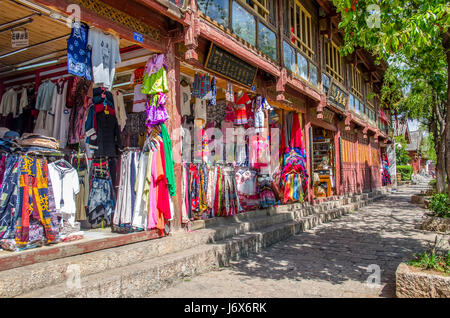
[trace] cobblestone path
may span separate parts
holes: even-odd
[[[421,252],[434,241],[436,234],[415,229],[414,225],[420,222],[425,210],[417,205],[410,204],[410,196],[425,188],[420,186],[398,187],[398,191],[357,211],[271,246],[260,253],[233,263],[231,267],[204,274],[165,290],[153,297],[186,297],[190,298],[211,297],[225,298],[232,297],[289,297],[395,297],[395,271],[399,263],[409,260],[415,252]],[[367,271],[372,263],[380,268],[380,284],[366,284],[367,279],[374,271]]]

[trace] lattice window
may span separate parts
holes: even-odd
[[[274,0],[246,0],[245,2],[259,17],[273,25],[277,24],[276,23],[275,15],[276,9]]]
[[[353,93],[360,98],[364,97],[363,96],[362,91],[363,93],[363,80],[362,75],[358,68],[355,66],[353,66],[352,69],[352,82],[351,84]]]
[[[373,109],[376,107],[374,107],[375,103],[375,96],[372,95],[374,95],[371,84],[370,83],[366,83],[366,99],[369,106]]]
[[[314,54],[313,43],[313,32],[311,15],[307,11],[298,0],[291,1],[290,15],[291,41],[295,45],[310,58],[313,58]]]
[[[338,81],[343,82],[344,80],[344,73],[343,60],[339,52],[339,48],[334,42],[330,42],[325,35],[324,47],[325,63],[327,72]]]

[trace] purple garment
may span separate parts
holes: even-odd
[[[0,187],[3,181],[4,175],[6,168],[6,156],[2,156],[0,160]]]
[[[145,74],[151,75],[158,72],[163,66],[167,69],[166,59],[164,54],[154,54],[147,62],[144,73]]]
[[[151,100],[151,104],[147,101],[146,105],[147,113],[146,126],[149,127],[160,124],[164,123],[169,117],[164,105],[166,104],[167,99],[167,95],[163,93],[159,93],[158,95],[154,95]]]

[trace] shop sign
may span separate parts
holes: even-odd
[[[334,125],[334,119],[335,113],[332,111],[326,108],[324,108],[321,113],[322,113],[322,120],[330,124]],[[312,117],[313,118],[317,118],[317,109],[313,108],[310,110]]]
[[[248,87],[252,87],[256,76],[257,68],[240,59],[214,44],[212,44],[205,64],[205,68],[209,70],[217,73],[222,75],[227,78],[233,80],[242,84]]]
[[[337,85],[334,81],[331,85],[330,89],[328,92],[328,101],[329,101],[340,108],[344,110],[345,110],[348,102],[348,99],[349,95],[343,90],[339,87]]]
[[[29,45],[29,39],[27,30],[25,29],[26,30],[16,31],[12,31],[12,35],[11,39],[12,47],[15,48],[21,47],[25,47]]]
[[[325,108],[322,113],[323,115],[323,120],[331,124],[335,123],[334,122],[334,119],[335,113]]]
[[[135,32],[134,33],[134,40],[140,43],[143,43],[143,35],[139,33]]]

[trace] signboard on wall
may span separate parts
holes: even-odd
[[[229,79],[233,80],[251,88],[256,77],[257,67],[251,65],[235,56],[223,49],[219,47],[214,44],[211,44],[210,50],[205,64],[205,68],[216,73],[220,74]]]
[[[328,91],[328,102],[332,103],[335,106],[343,110],[346,110],[346,106],[347,108],[349,94],[347,93],[342,89],[333,81],[329,90]]]
[[[28,33],[26,29],[23,30],[15,31],[10,32],[12,33],[11,38],[12,47],[15,48],[25,47],[29,45],[29,38]]]

